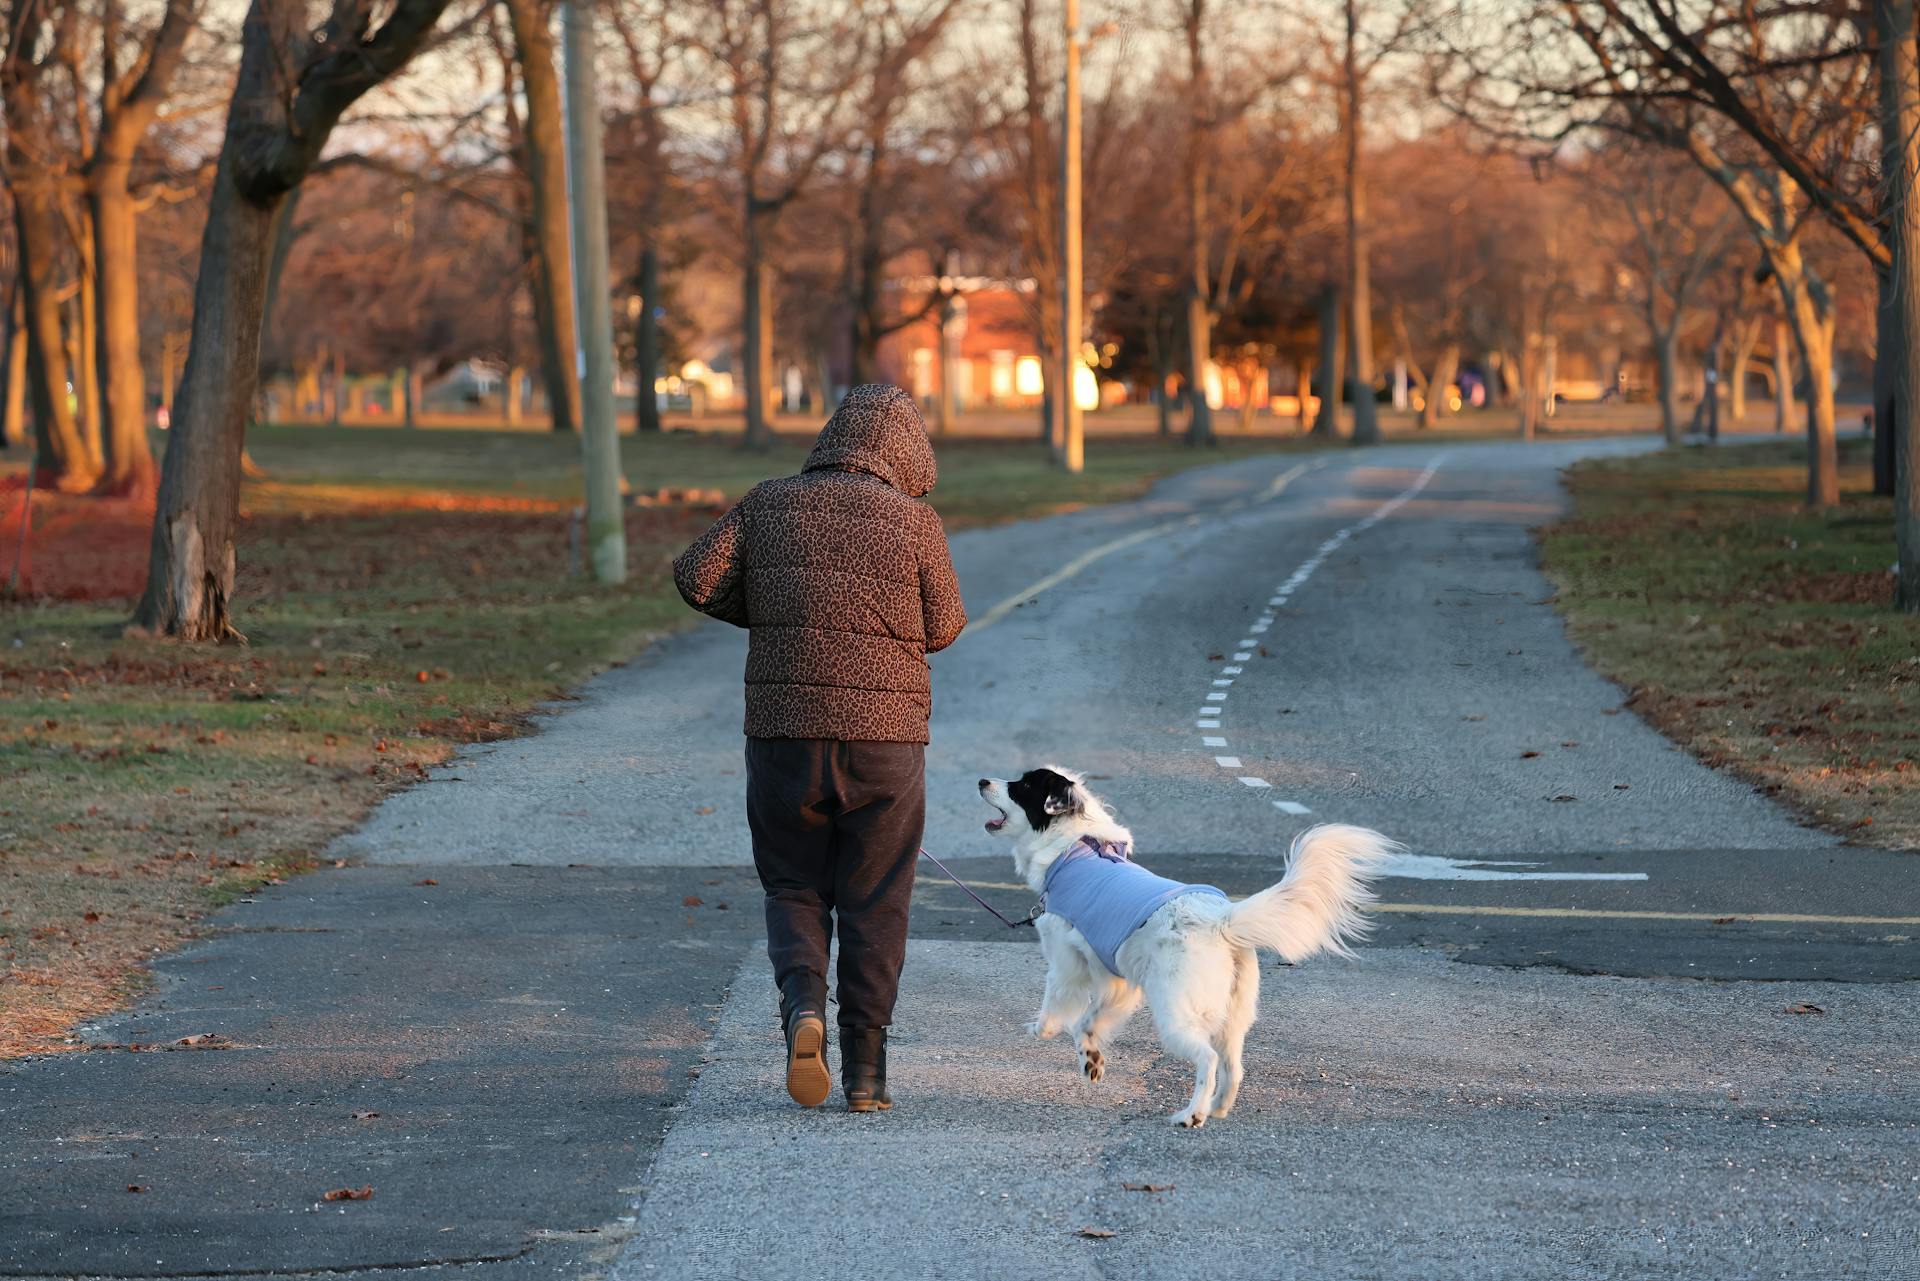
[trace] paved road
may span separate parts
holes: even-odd
[[[0,1170],[0,1276],[278,1274],[423,1268],[479,1276],[776,1276],[793,1252],[839,1271],[882,1276],[1912,1276],[1920,1234],[1920,861],[1840,846],[1734,780],[1702,769],[1620,708],[1621,692],[1583,667],[1547,601],[1528,532],[1558,509],[1557,468],[1579,454],[1640,447],[1619,442],[1466,446],[1250,460],[1174,478],[1142,502],[960,537],[955,552],[976,626],[936,664],[929,843],[1009,908],[1026,903],[980,826],[971,780],[1059,757],[1090,772],[1133,826],[1148,863],[1244,893],[1270,880],[1292,832],[1319,818],[1370,823],[1407,841],[1376,940],[1359,961],[1271,969],[1240,1111],[1194,1135],[1165,1128],[1180,1073],[1139,1022],[1101,1088],[1083,1086],[1063,1050],[1022,1036],[1040,984],[1038,956],[942,881],[923,875],[897,1053],[897,1111],[863,1119],[784,1107],[739,795],[740,635],[719,626],[687,633],[595,683],[536,737],[479,750],[387,806],[343,848],[369,864],[302,879],[227,913],[215,938],[161,964],[157,998],[96,1031],[100,1042],[155,1044],[214,1030],[232,1049],[71,1055],[0,1072]],[[327,1204],[320,1190],[366,1184],[372,1200]]]
[[[934,662],[936,714],[929,760],[929,846],[942,855],[984,851],[975,779],[1060,759],[1093,775],[1148,853],[1229,852],[1274,859],[1294,832],[1319,817],[1371,824],[1432,855],[1575,853],[1614,849],[1806,849],[1828,843],[1734,781],[1696,765],[1620,708],[1621,692],[1586,669],[1565,637],[1536,564],[1530,531],[1559,510],[1558,468],[1579,455],[1644,448],[1636,440],[1512,447],[1504,444],[1265,458],[1173,477],[1147,501],[957,537],[954,548],[974,626]],[[392,801],[345,848],[378,862],[710,865],[751,861],[740,803],[743,631],[716,624],[656,646],[646,657],[599,680],[540,736],[482,748],[431,783]],[[1279,607],[1267,603],[1335,538],[1343,538]],[[1022,589],[1083,565],[1070,578],[1029,597]],[[1401,497],[1407,500],[1373,528],[1348,533]],[[1225,709],[1215,730],[1197,726],[1214,703]],[[1305,806],[1312,815],[1282,814],[1273,800]]]

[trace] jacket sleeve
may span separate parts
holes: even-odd
[[[952,644],[966,626],[967,618],[944,529],[936,513],[927,508],[927,531],[920,555],[920,577],[923,619],[927,653],[937,652]]]
[[[741,504],[736,504],[673,562],[674,582],[683,599],[696,610],[739,627],[750,626],[745,600],[743,556],[744,526]]]

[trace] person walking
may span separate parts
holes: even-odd
[[[836,987],[843,1091],[849,1111],[890,1109],[885,1049],[905,953],[910,896],[925,813],[924,755],[931,704],[928,655],[954,642],[967,620],[941,521],[922,499],[935,485],[936,464],[924,421],[906,391],[874,383],[852,389],[822,430],[800,473],[756,485],[673,563],[676,586],[691,607],[751,632],[745,671],[746,805],[787,1049],[786,1089],[802,1106],[819,1106],[832,1090],[825,1041],[828,957],[836,928],[840,946]]]

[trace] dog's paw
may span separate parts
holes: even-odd
[[[1102,1080],[1104,1073],[1104,1054],[1097,1048],[1086,1047],[1081,1050],[1081,1070],[1088,1081],[1096,1083]]]
[[[1029,1033],[1039,1039],[1046,1040],[1052,1039],[1060,1033],[1061,1029],[1060,1023],[1041,1016],[1028,1024]]]
[[[1171,1124],[1178,1128],[1189,1129],[1197,1129],[1203,1127],[1207,1118],[1203,1112],[1183,1111],[1172,1115],[1169,1119]]]

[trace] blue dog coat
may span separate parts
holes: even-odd
[[[1049,866],[1043,886],[1044,911],[1063,919],[1081,933],[1109,972],[1119,977],[1116,955],[1120,946],[1157,910],[1173,899],[1191,893],[1206,893],[1225,898],[1224,892],[1213,886],[1182,883],[1156,875],[1129,860],[1126,846],[1085,837],[1071,846]]]

